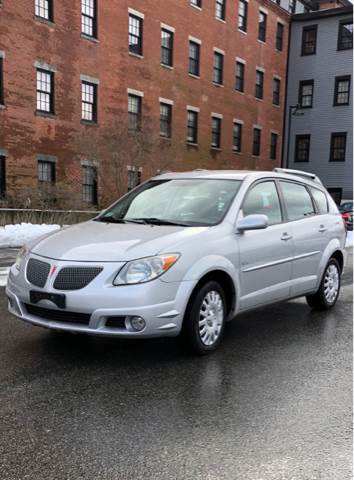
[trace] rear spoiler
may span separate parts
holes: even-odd
[[[273,171],[277,173],[280,173],[293,175],[302,177],[311,180],[316,183],[323,185],[321,181],[317,175],[315,174],[299,170],[290,169],[278,168],[274,168]]]

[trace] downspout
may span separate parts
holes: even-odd
[[[287,58],[286,71],[286,76],[285,99],[285,103],[283,117],[283,134],[282,151],[282,155],[281,168],[288,168],[289,161],[287,157],[285,161],[285,140],[289,141],[288,136],[290,139],[290,132],[286,132],[286,122],[288,111],[288,81],[289,83],[288,76],[289,72],[290,50],[291,37],[292,25],[292,16],[290,16],[288,36]]]

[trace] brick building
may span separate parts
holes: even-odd
[[[158,169],[230,168],[235,169],[270,169],[280,164],[283,125],[289,15],[287,3],[267,0],[109,0],[1,0],[0,7],[0,188],[4,203],[34,205],[39,199],[57,198],[57,205],[73,207],[81,203],[103,205]],[[289,2],[291,11],[304,11],[304,2]]]

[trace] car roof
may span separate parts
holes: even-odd
[[[243,180],[247,178],[254,180],[265,178],[278,178],[287,179],[323,188],[323,186],[316,181],[306,177],[288,173],[269,171],[236,170],[209,170],[197,169],[197,170],[182,172],[163,172],[159,175],[154,177],[154,180],[159,180],[164,179],[168,180],[175,179],[218,179]]]

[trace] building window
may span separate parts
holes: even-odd
[[[353,47],[353,22],[349,20],[344,21],[340,22],[339,26],[338,41],[338,50],[343,50],[352,49]]]
[[[198,112],[192,110],[188,110],[187,113],[187,141],[188,143],[197,144],[198,142]]]
[[[334,102],[334,106],[347,105],[349,105],[350,97],[350,87],[351,77],[349,76],[343,76],[341,77],[336,77],[335,80]]]
[[[128,97],[128,127],[130,131],[139,131],[141,127],[142,113],[142,101],[141,97],[137,95],[129,94]]]
[[[82,120],[95,123],[97,122],[97,85],[95,84],[84,81],[82,81]]]
[[[255,93],[255,97],[259,99],[263,99],[263,95],[264,77],[264,72],[259,70],[256,70],[256,76]]]
[[[276,78],[274,78],[273,81],[273,104],[277,106],[281,105],[280,104],[280,97],[281,83],[280,79]]]
[[[259,128],[254,128],[253,131],[253,140],[252,151],[252,155],[256,156],[260,156],[261,144],[261,129]]]
[[[302,38],[302,55],[309,55],[316,54],[317,36],[317,25],[313,26],[304,27],[303,29]]]
[[[345,161],[346,153],[346,145],[347,133],[345,132],[342,132],[338,133],[332,133],[331,138],[330,157],[330,161],[333,162],[343,162]]]
[[[96,4],[96,0],[81,0],[81,32],[85,35],[95,38],[97,37],[97,27]]]
[[[276,160],[277,158],[277,148],[278,138],[278,134],[271,132],[270,145],[270,159],[272,160]]]
[[[221,145],[221,118],[213,116],[212,119],[212,130],[211,143],[211,147],[214,148],[220,149]]]
[[[242,124],[237,122],[234,122],[233,127],[233,151],[240,153],[242,150]]]
[[[218,52],[214,52],[213,71],[213,81],[215,84],[222,85],[223,83],[223,68],[224,58],[223,54],[222,54]]]
[[[305,81],[300,81],[299,86],[299,95],[298,99],[299,105],[302,108],[312,108],[313,104],[314,84],[314,80],[307,80]]]
[[[199,8],[202,8],[202,0],[190,0],[190,4]]]
[[[0,59],[0,105],[4,105],[5,103],[4,84],[4,64],[3,60],[4,60],[1,56]]]
[[[141,179],[142,169],[133,166],[128,168],[128,191],[129,191],[141,184]]]
[[[294,161],[297,162],[309,162],[310,150],[310,140],[311,136],[306,134],[307,135],[296,135],[295,153],[295,157]]]
[[[174,36],[173,32],[162,28],[161,33],[161,63],[168,66],[172,67],[173,65],[173,50]]]
[[[172,106],[169,104],[164,103],[160,103],[160,135],[163,137],[167,138],[171,138],[172,115]]]
[[[267,14],[261,11],[259,13],[259,20],[258,39],[263,42],[267,41],[266,40],[267,22]]]
[[[55,183],[56,177],[56,164],[50,161],[38,160],[38,181],[39,189],[43,198],[43,199],[54,200],[50,198],[52,188]]]
[[[53,0],[35,0],[35,14],[36,16],[44,19],[49,21],[53,21]]]
[[[138,55],[142,56],[143,52],[143,19],[139,17],[129,13],[129,52]]]
[[[236,61],[236,74],[235,89],[240,92],[244,92],[244,83],[245,71],[245,67],[244,63],[240,62],[241,61]]]
[[[283,45],[284,29],[284,25],[280,23],[277,23],[276,38],[276,48],[278,51],[282,51],[283,49]]]
[[[52,72],[40,69],[37,69],[37,111],[47,113],[54,114],[54,73]]]
[[[216,18],[221,20],[225,20],[226,2],[226,0],[216,0],[215,7],[215,14]]]
[[[248,16],[248,2],[245,0],[239,0],[238,19],[238,29],[244,32],[248,31],[247,30]]]
[[[88,203],[92,205],[97,205],[97,198],[98,200],[97,191],[97,169],[92,166],[88,166],[84,165],[83,168],[83,200]]]
[[[1,156],[0,154],[0,198],[4,197],[4,196],[6,192],[6,160],[5,156]]]
[[[200,75],[200,46],[197,42],[190,41],[189,44],[189,73],[193,75],[198,76]]]

